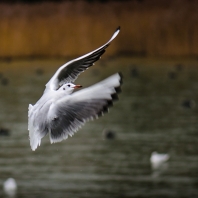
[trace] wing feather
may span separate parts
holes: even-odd
[[[46,92],[48,89],[52,90],[56,90],[65,83],[68,82],[74,82],[80,74],[81,73],[83,72],[91,66],[98,60],[99,60],[102,55],[110,44],[113,39],[117,36],[120,30],[120,27],[118,27],[115,32],[111,38],[107,43],[95,50],[78,58],[75,59],[68,62],[59,68],[50,80],[46,85]]]
[[[68,138],[68,135],[72,136],[74,133],[88,121],[97,118],[107,112],[109,107],[112,106],[114,100],[119,97],[115,97],[121,89],[117,89],[121,83],[121,74],[114,74],[114,75],[90,87],[74,93],[69,97],[58,100],[51,109],[49,113],[50,131],[50,139],[51,143],[58,142]],[[56,115],[56,119],[54,119],[54,115]]]

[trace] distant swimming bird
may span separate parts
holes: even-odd
[[[134,66],[131,70],[131,77],[137,78],[139,76],[139,72],[137,68],[135,67]]]
[[[182,71],[183,67],[183,65],[182,64],[178,64],[175,66],[177,71]]]
[[[185,100],[182,102],[182,106],[186,108],[193,108],[197,105],[196,104],[194,100]]]
[[[105,138],[106,139],[110,139],[110,140],[114,139],[116,135],[114,131],[106,129],[103,130],[103,135]]]
[[[169,154],[160,154],[155,151],[156,152],[152,152],[150,159],[151,164],[153,169],[161,168],[159,167],[162,165],[169,160],[170,157]]]
[[[0,136],[9,136],[10,134],[10,130],[6,128],[0,128]]]
[[[9,79],[5,77],[4,76],[1,80],[1,84],[5,86],[8,85],[9,81]]]
[[[169,72],[168,75],[169,79],[173,79],[172,80],[176,79],[177,75],[177,73],[173,71]]]
[[[10,197],[14,197],[16,193],[17,188],[17,184],[14,178],[8,178],[3,184],[3,188],[5,193]]]
[[[40,76],[44,74],[44,70],[40,68],[37,68],[35,72],[36,72],[36,74]]]
[[[117,94],[120,90],[121,80],[121,75],[117,73],[102,81],[88,88],[79,91],[72,94],[75,89],[83,86],[72,84],[80,74],[94,64],[101,56],[114,38],[118,35],[120,28],[118,28],[108,42],[99,48],[85,55],[71,61],[65,64],[59,68],[47,84],[43,95],[35,105],[29,105],[28,120],[28,127],[31,147],[34,151],[41,143],[41,139],[49,133],[50,141],[52,143],[56,143],[68,138],[68,135],[72,136],[78,129],[88,121],[94,119],[108,111],[108,107],[112,106],[113,100],[118,99]]]

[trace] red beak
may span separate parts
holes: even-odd
[[[83,87],[80,85],[76,85],[75,84],[74,89]]]

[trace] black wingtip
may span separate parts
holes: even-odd
[[[99,110],[97,114],[98,116],[99,117],[108,112],[109,107],[112,107],[113,106],[113,102],[117,100],[119,100],[118,94],[121,92],[121,88],[122,80],[123,76],[121,72],[118,72],[118,74],[120,77],[119,82],[120,80],[120,83],[118,87],[114,87],[115,91],[115,92],[111,94],[111,98],[110,100],[106,100],[106,104],[100,109]]]
[[[108,111],[108,105],[107,105],[105,106],[104,106],[102,111],[103,113],[107,113]]]
[[[107,102],[108,106],[109,107],[113,106],[113,101],[112,100],[108,100]]]
[[[102,112],[103,111],[101,111],[97,113],[98,117],[101,117],[103,115]]]
[[[121,27],[119,25],[116,30],[116,31],[120,31]]]
[[[115,101],[119,99],[117,93],[115,93],[111,95],[112,100]]]
[[[120,77],[120,84],[123,84],[123,76],[121,72],[118,72],[118,73]]]
[[[121,93],[122,91],[120,86],[115,88],[116,93]]]

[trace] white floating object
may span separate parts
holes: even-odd
[[[10,178],[8,178],[3,184],[3,188],[5,193],[10,197],[14,197],[16,193],[17,188],[17,184],[15,180],[16,179]]]
[[[170,157],[169,154],[160,154],[155,151],[156,152],[152,152],[150,159],[151,165],[153,169],[157,169],[159,168],[168,161]]]

